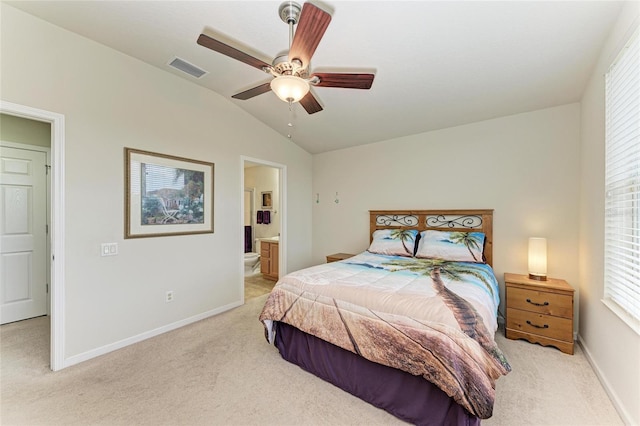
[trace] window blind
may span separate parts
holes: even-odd
[[[629,315],[635,324],[634,329],[638,330],[637,324],[640,320],[640,39],[637,29],[611,66],[605,77],[606,112],[605,117],[605,252],[605,289],[604,293],[605,303],[612,302]]]

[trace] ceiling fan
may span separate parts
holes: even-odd
[[[278,97],[289,104],[299,102],[310,115],[323,109],[310,90],[310,86],[347,88],[352,89],[369,89],[373,82],[374,74],[354,73],[310,73],[310,61],[330,22],[331,15],[310,3],[306,3],[302,6],[292,1],[286,1],[279,6],[279,17],[289,26],[289,53],[275,57],[272,65],[202,33],[197,40],[198,44],[259,69],[273,76],[272,80],[232,96],[234,99],[246,100],[267,92],[273,90]]]

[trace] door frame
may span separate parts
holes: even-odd
[[[245,187],[243,192],[249,192],[251,196],[250,200],[250,224],[252,232],[252,248],[257,249],[257,247],[254,247],[255,233],[254,234],[256,222],[255,221],[255,203],[254,199],[255,195],[255,188],[249,187]],[[244,196],[243,198],[242,212],[244,213],[246,207],[244,204]]]
[[[50,232],[51,256],[49,260],[50,268],[50,289],[51,311],[50,368],[55,371],[65,368],[64,349],[65,319],[64,315],[65,273],[65,222],[64,205],[65,195],[64,191],[65,173],[64,161],[65,141],[65,117],[61,114],[0,100],[0,113],[16,116],[32,120],[50,123],[51,127],[51,182],[49,195],[51,202],[49,221],[50,225]]]
[[[279,202],[279,206],[274,206],[279,212],[278,219],[280,226],[279,253],[278,259],[279,263],[279,276],[285,276],[287,272],[286,240],[287,232],[286,226],[287,222],[287,187],[286,183],[287,169],[286,165],[265,160],[249,157],[244,155],[240,157],[240,172],[241,170],[240,182],[241,194],[244,194],[245,186],[244,171],[244,167],[247,162],[264,166],[278,169]],[[239,262],[241,282],[240,281],[241,297],[242,302],[244,305],[244,249],[244,239],[243,226],[241,226],[238,233],[239,237]],[[244,213],[244,195],[240,196],[240,211],[243,218]],[[245,223],[242,218],[241,223]]]

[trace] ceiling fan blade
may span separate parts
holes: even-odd
[[[202,46],[206,47],[210,49],[261,70],[265,67],[270,68],[270,64],[256,58],[248,54],[204,34],[201,34],[198,38],[197,43]]]
[[[255,87],[234,95],[231,97],[240,100],[246,100],[251,98],[262,94],[267,92],[271,90],[270,83],[268,82]]]
[[[299,59],[302,63],[304,68],[308,68],[310,61],[328,26],[331,20],[331,15],[310,3],[305,3],[303,6],[289,53],[289,60]]]
[[[323,109],[322,107],[313,95],[310,90],[299,102],[304,108],[308,114],[313,114],[322,111]]]
[[[374,79],[374,74],[364,74],[342,73],[313,73],[310,78],[317,77],[321,80],[313,86],[322,87],[333,87],[357,89],[370,89]]]

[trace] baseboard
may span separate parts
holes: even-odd
[[[584,343],[579,334],[578,336],[577,342],[583,350],[585,356],[610,399],[614,407],[625,424],[629,425],[633,424],[631,417],[620,401],[616,393],[612,388],[593,358],[589,350]]]
[[[66,358],[63,363],[63,368],[69,367],[88,360],[145,340],[156,336],[185,326],[229,310],[242,305],[240,300],[213,310],[208,311],[155,329],[97,348],[87,351],[83,353]]]

